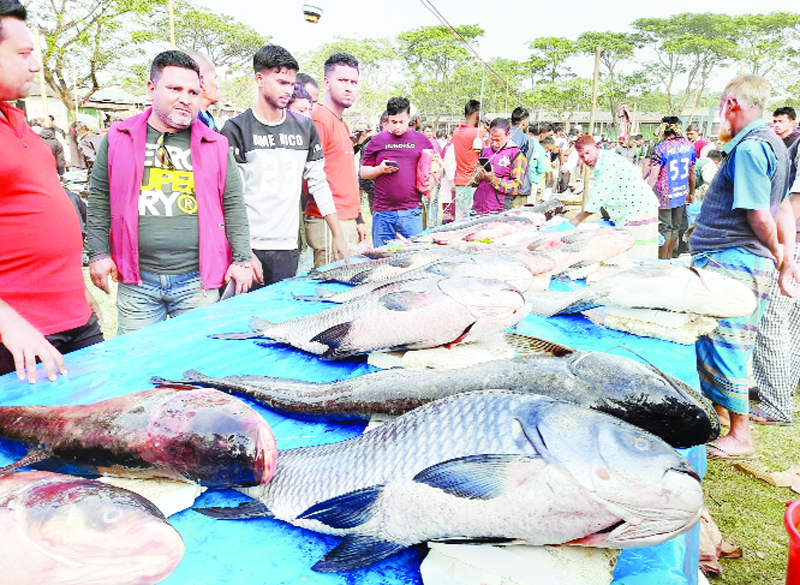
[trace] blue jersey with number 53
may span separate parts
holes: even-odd
[[[691,142],[682,137],[672,137],[658,144],[655,148],[651,164],[660,167],[660,171],[654,189],[659,199],[659,207],[664,210],[684,205],[686,197],[689,192],[689,177],[696,162],[696,155],[694,147]]]

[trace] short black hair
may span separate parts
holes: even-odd
[[[178,67],[192,70],[196,72],[199,79],[200,75],[200,68],[196,61],[184,52],[175,50],[169,50],[158,54],[154,59],[151,65],[150,74],[150,81],[155,84],[161,76],[164,68],[168,66]]]
[[[392,97],[387,103],[387,107],[386,109],[388,116],[396,115],[405,112],[410,112],[410,103],[408,99],[403,97]]]
[[[465,118],[475,113],[480,111],[480,102],[474,99],[470,99],[472,100],[467,101],[464,108],[464,112]]]
[[[552,130],[549,124],[545,123],[537,123],[529,127],[529,131],[536,135],[540,135],[544,133]]]
[[[707,157],[716,161],[721,161],[723,156],[723,155],[722,151],[716,149],[712,149],[707,152]]]
[[[256,52],[253,58],[254,73],[258,73],[267,70],[275,70],[279,71],[285,68],[289,70],[299,71],[299,65],[295,58],[285,49],[278,45],[265,45]]]
[[[0,0],[0,42],[6,37],[3,33],[3,21],[5,17],[10,17],[15,18],[24,22],[27,20],[27,11],[24,5],[22,5],[18,0]]]
[[[781,115],[786,115],[792,120],[796,120],[796,112],[794,108],[790,106],[783,106],[785,107],[780,107],[776,109],[773,113],[773,117]]]
[[[306,90],[304,85],[295,84],[294,88],[293,93],[287,105],[288,106],[292,105],[295,102],[302,99],[307,99],[310,103],[314,101],[310,93]]]
[[[694,122],[689,124],[686,128],[686,132],[693,131],[700,133],[700,128],[698,123]]]
[[[517,126],[525,120],[529,118],[529,112],[525,108],[521,107],[517,107],[512,111],[511,118],[511,123],[513,126]]]
[[[499,128],[503,129],[506,133],[510,132],[511,125],[508,119],[504,118],[494,118],[491,122],[489,127],[490,131],[495,128]]]
[[[675,116],[664,116],[661,120],[662,123],[673,125],[682,126],[682,124],[679,117]]]
[[[335,67],[340,66],[345,66],[354,68],[358,72],[360,72],[358,60],[350,54],[345,52],[340,52],[330,55],[324,64],[324,75],[327,79]]]
[[[316,88],[318,88],[318,83],[313,77],[306,73],[302,72],[298,72],[296,76],[295,84],[303,86],[307,85],[308,83],[312,84]]]

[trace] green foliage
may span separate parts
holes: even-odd
[[[575,42],[563,37],[541,37],[526,44],[531,51],[530,59],[524,63],[530,72],[532,79],[554,82],[561,77],[569,77],[573,75],[571,68],[563,62],[578,53],[579,49]]]
[[[733,24],[735,28],[738,47],[738,60],[746,65],[750,72],[762,75],[766,75],[778,64],[787,59],[797,57],[799,53],[796,44],[796,40],[800,23],[800,14],[783,12],[774,12],[767,14],[745,15],[732,18]]]
[[[253,56],[261,47],[269,42],[269,37],[261,35],[253,28],[236,20],[229,16],[217,14],[203,7],[196,7],[187,2],[177,2],[175,8],[175,27],[176,45],[181,48],[197,51],[207,55],[217,68],[225,67],[231,71],[242,72],[251,70]],[[164,40],[169,40],[169,28],[167,19],[162,19],[158,28]]]

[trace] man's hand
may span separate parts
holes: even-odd
[[[234,293],[236,295],[248,292],[252,284],[254,277],[254,272],[252,264],[247,266],[239,264],[231,264],[227,270],[224,278],[224,282],[227,283],[232,279],[235,281],[236,285]],[[263,272],[262,274],[262,281],[263,279]]]
[[[251,261],[253,274],[253,281],[263,285],[264,283],[263,271],[263,267],[261,262],[254,252],[251,257]]]
[[[367,229],[365,223],[357,223],[356,225],[358,236],[358,241],[359,243],[363,241],[367,238]]]
[[[102,258],[94,261],[90,263],[90,273],[91,279],[94,285],[110,295],[110,284],[108,279],[109,275],[116,283],[121,279],[115,263],[112,258]]]
[[[800,297],[800,267],[791,259],[787,257],[783,263],[779,273],[778,280],[779,287],[783,295],[794,298]]]
[[[59,351],[51,344],[29,323],[8,305],[0,301],[0,332],[3,344],[13,356],[17,375],[20,380],[28,379],[31,384],[36,382],[36,358],[41,359],[49,379],[55,381],[59,372],[63,375],[67,374],[63,357]]]
[[[103,318],[101,309],[97,301],[87,286],[85,289],[85,293],[86,299],[92,312],[97,318],[99,327],[102,327],[103,322]]]
[[[334,236],[333,243],[334,258],[337,260],[342,258],[346,264],[351,264],[350,257],[350,251],[349,246],[341,232],[336,236]]]
[[[691,192],[687,194],[685,200],[687,205],[688,204],[693,204],[694,200],[694,192]]]
[[[389,160],[385,160],[380,163],[377,167],[381,174],[391,174],[399,171],[399,166],[387,164]]]

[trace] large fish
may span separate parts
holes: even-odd
[[[461,242],[473,242],[490,241],[519,232],[530,232],[531,228],[544,223],[544,216],[541,216],[541,222],[532,224],[517,222],[499,221],[487,222],[457,230],[434,233],[418,237],[415,241],[422,242],[429,242],[441,245],[452,245]]]
[[[543,235],[541,239],[528,245],[528,249],[548,256],[554,260],[556,265],[552,273],[557,274],[569,269],[582,268],[593,266],[618,255],[630,249],[635,243],[635,236],[629,231],[623,228],[616,228],[608,227],[594,230],[582,230]]]
[[[610,275],[581,289],[569,292],[559,292],[555,291],[527,293],[526,298],[533,312],[544,317],[562,313],[573,313],[603,305],[610,305],[633,308],[649,308],[698,314],[718,318],[738,317],[752,313],[756,305],[755,297],[748,287],[732,278],[715,272],[701,269],[691,269],[663,262],[645,262],[636,267]]]
[[[464,229],[475,228],[485,224],[498,222],[515,223],[528,226],[534,226],[541,225],[545,218],[544,213],[531,209],[518,209],[501,212],[486,214],[468,218],[455,222],[447,223],[428,230],[423,234],[414,237],[413,240],[421,242],[427,241],[429,242],[433,241],[429,236],[435,234],[440,235],[448,232],[459,231]]]
[[[383,370],[335,382],[323,383],[263,376],[235,376],[212,378],[195,371],[185,372],[183,381],[169,381],[154,377],[150,383],[185,384],[211,387],[249,398],[283,414],[304,419],[351,420],[368,420],[373,414],[400,415],[426,403],[452,394],[490,389],[506,389],[524,393],[540,394],[610,414],[655,434],[675,447],[686,447],[710,442],[720,434],[719,420],[710,403],[684,382],[657,369],[626,357],[597,352],[559,352],[560,346],[554,346],[559,355],[521,356],[481,363],[458,369],[397,369]]]
[[[209,487],[226,487],[255,485],[269,481],[274,474],[277,449],[270,427],[257,412],[241,401],[217,390],[162,387],[86,405],[46,406],[0,406],[0,439],[10,453],[16,454],[22,449],[28,450],[27,455],[1,471],[28,465],[50,470],[81,474],[102,474],[132,477],[159,477],[196,482]]]
[[[349,302],[363,297],[377,291],[387,292],[402,286],[405,282],[430,278],[449,278],[457,276],[480,277],[507,282],[524,293],[533,285],[533,276],[528,264],[509,255],[478,254],[476,255],[458,255],[405,273],[392,279],[361,284],[344,291],[333,291],[322,288],[316,288],[316,296],[293,295],[295,299],[339,303]]]
[[[93,480],[41,471],[21,471],[0,474],[0,533],[3,539],[0,548],[1,581],[10,585],[148,585],[161,582],[174,571],[184,555],[184,544],[178,532],[168,524],[163,515],[154,505],[135,493]]]
[[[516,324],[524,315],[524,297],[519,290],[504,282],[477,278],[455,277],[444,279],[427,279],[407,282],[401,287],[381,295],[370,295],[359,300],[339,305],[316,314],[298,317],[279,323],[273,323],[254,317],[250,322],[252,333],[219,334],[210,336],[222,339],[245,339],[262,338],[289,345],[317,355],[326,360],[340,359],[384,349],[404,349],[427,348],[473,340],[502,331]]]
[[[348,441],[280,452],[278,473],[271,484],[241,490],[255,500],[237,508],[205,510],[206,514],[221,518],[269,516],[315,531],[344,536],[344,540],[312,568],[318,571],[341,571],[367,566],[409,546],[426,541],[469,541],[529,544],[574,544],[613,548],[626,548],[659,544],[689,529],[698,520],[704,500],[698,475],[680,454],[651,434],[608,415],[540,396],[498,391],[459,394],[430,403]]]
[[[308,279],[357,285],[362,283],[375,282],[398,276],[406,272],[429,265],[440,260],[445,257],[455,255],[456,251],[428,246],[426,248],[415,250],[413,254],[403,254],[336,267],[325,270],[314,269],[309,272]]]

